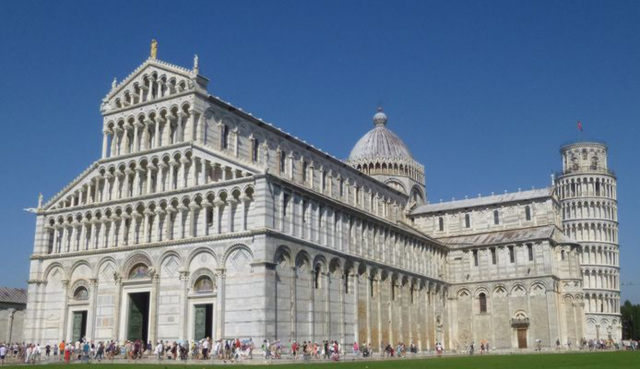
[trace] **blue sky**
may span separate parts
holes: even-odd
[[[610,147],[610,166],[618,173],[622,282],[636,284],[623,287],[623,297],[640,304],[640,247],[638,146],[640,106],[640,2],[636,1],[235,1],[231,2],[93,1],[0,1],[0,66],[3,73],[0,91],[1,152],[5,170],[0,183],[2,227],[0,285],[24,287],[28,276],[28,259],[33,247],[34,216],[21,210],[35,205],[40,191],[49,199],[101,155],[101,120],[99,105],[115,76],[120,81],[147,58],[151,38],[159,40],[159,59],[190,67],[195,53],[199,55],[201,73],[211,79],[208,91],[343,159],[360,136],[371,128],[371,118],[380,103],[389,117],[389,127],[405,140],[416,158],[426,166],[428,198],[432,201],[547,186],[552,172],[560,169],[559,146],[578,137],[575,121],[582,120],[586,137],[606,141]]]

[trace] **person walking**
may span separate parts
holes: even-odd
[[[0,343],[0,365],[4,365],[7,352],[7,347],[6,347],[3,342],[1,345]]]

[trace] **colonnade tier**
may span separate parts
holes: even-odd
[[[103,132],[103,140],[102,159],[133,153],[186,141],[198,140],[203,141],[204,137],[204,124],[200,120],[204,114],[194,111],[187,102],[180,107],[174,105],[155,112],[142,113],[136,116],[131,115],[126,118],[119,118],[115,120],[107,120]]]
[[[446,276],[446,248],[436,243],[430,244],[419,237],[400,231],[391,223],[382,222],[374,218],[357,216],[351,212],[332,208],[312,197],[308,197],[294,190],[277,185],[273,187],[274,203],[274,229],[297,238],[332,247],[342,252],[367,258],[434,277]]]
[[[384,175],[395,176],[399,175],[408,177],[420,183],[424,183],[425,179],[424,168],[421,164],[413,161],[410,162],[405,160],[400,161],[391,159],[387,160],[381,158],[379,161],[371,162],[355,162],[349,163],[358,170],[368,175]]]
[[[615,267],[619,267],[620,264],[619,259],[619,251],[616,245],[606,243],[600,244],[587,243],[582,245],[582,250],[580,264],[583,265],[598,265]]]
[[[604,221],[592,222],[585,222],[581,220],[571,220],[569,221],[564,221],[564,231],[567,236],[573,238],[581,243],[586,242],[607,242],[613,244],[617,244],[618,240],[618,228],[616,223]]]
[[[563,219],[567,220],[578,219],[603,219],[617,222],[617,203],[612,200],[585,200],[581,198],[580,199],[576,198],[575,200],[566,200],[561,203]]]
[[[594,175],[564,175],[556,180],[557,191],[559,200],[590,197],[597,198],[607,198],[613,200],[617,200],[617,185],[614,177],[603,175],[598,176]]]
[[[582,267],[583,277],[584,281],[583,286],[586,289],[611,290],[616,291],[620,289],[619,275],[619,271],[616,269],[589,267]]]
[[[602,291],[595,291],[588,289],[584,289],[584,295],[585,309],[587,313],[603,313],[619,315],[620,309],[620,298],[619,294],[611,293],[602,293]]]
[[[244,231],[248,230],[248,215],[253,201],[254,189],[252,185],[247,185],[244,189],[236,188],[229,191],[198,193],[189,197],[184,196],[126,205],[121,207],[101,209],[77,214],[68,214],[50,218],[47,222],[47,254],[57,254],[134,245]]]
[[[79,189],[70,193],[58,202],[57,208],[68,208],[88,205],[158,193],[242,178],[253,175],[252,173],[226,164],[192,155],[191,151],[186,151],[160,157],[144,158],[137,161],[120,162],[100,167],[96,175],[92,178]]]
[[[186,78],[170,76],[154,72],[149,74],[145,74],[140,77],[138,81],[130,83],[130,87],[125,88],[116,95],[114,100],[115,108],[121,108],[130,107],[141,103],[166,97],[180,93],[188,90],[189,84]]]

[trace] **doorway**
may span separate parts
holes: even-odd
[[[72,342],[76,342],[81,340],[86,337],[87,317],[87,311],[74,311],[73,313]]]
[[[129,296],[127,334],[127,339],[132,341],[139,340],[144,343],[148,342],[149,305],[150,296],[150,292],[144,292],[140,293],[130,293]]]
[[[194,305],[194,319],[195,317],[194,326],[194,339],[197,340],[203,339],[208,337],[212,337],[213,315],[213,304],[202,304],[198,305]]]
[[[527,348],[527,328],[518,328],[517,330],[518,348],[522,349]]]

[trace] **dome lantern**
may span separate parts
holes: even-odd
[[[378,107],[377,109],[377,113],[373,116],[373,122],[375,126],[383,126],[387,124],[387,117],[385,113],[383,111],[382,107]]]

